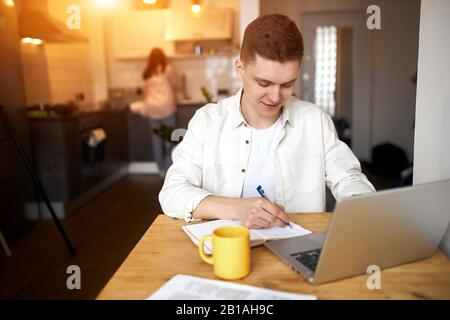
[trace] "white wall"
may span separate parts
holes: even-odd
[[[246,28],[249,23],[250,23],[259,16],[260,12],[260,1],[258,0],[241,0],[240,3],[240,43],[242,43],[243,35]]]
[[[239,86],[239,82],[234,73],[234,61],[237,56],[229,56],[225,57],[213,57],[175,58],[170,60],[179,75],[185,75],[186,79],[186,90],[192,102],[201,102],[205,101],[201,91],[201,86],[205,86],[209,89],[211,93],[216,94],[217,89],[227,89],[233,94]],[[143,86],[143,81],[141,76],[146,64],[146,59],[116,59],[113,55],[111,32],[111,19],[108,19],[108,14],[105,14],[105,29],[108,83],[108,88],[134,88]],[[233,42],[236,46],[239,42],[240,26],[240,0],[220,1],[222,0],[206,0],[201,2],[205,10],[209,8],[228,8],[232,9],[234,13],[233,34]],[[174,11],[190,11],[190,1],[171,1],[169,8]],[[126,10],[133,10],[131,5],[127,8],[118,8],[123,12]]]
[[[26,91],[26,105],[45,103],[64,103],[75,98],[75,94],[84,93],[86,106],[96,107],[98,102],[107,97],[107,87],[106,66],[103,35],[102,10],[94,2],[86,0],[49,0],[36,2],[36,7],[44,11],[48,9],[48,13],[65,25],[68,16],[67,7],[73,4],[80,6],[81,12],[81,32],[90,41],[81,43],[51,43],[45,42],[40,46],[34,46],[21,44],[21,51],[24,80]]]
[[[305,13],[320,12],[324,13],[358,11],[366,15],[366,8],[373,3],[381,7],[381,30],[369,31],[369,37],[371,53],[371,80],[370,107],[353,105],[353,118],[361,121],[364,125],[355,124],[353,128],[354,152],[361,159],[370,160],[372,147],[377,144],[389,141],[404,148],[411,162],[413,157],[414,134],[413,127],[416,89],[410,80],[416,70],[417,62],[419,11],[419,0],[342,0],[338,1],[320,0],[285,0],[281,1],[261,0],[261,14],[272,13],[281,13],[287,15],[296,22],[298,26],[302,26],[301,16]],[[369,122],[369,129],[365,124]]]
[[[373,89],[372,146],[389,141],[405,149],[409,161],[413,162],[414,138],[414,124],[416,89],[411,79],[417,69],[420,1],[402,0],[388,1],[380,1],[382,20],[382,30],[374,32],[373,53],[373,64],[372,69],[373,77]]]
[[[50,85],[47,67],[47,60],[44,46],[33,46],[20,43],[21,57],[22,72],[25,90],[25,103],[27,106],[43,104],[51,101]]]
[[[53,103],[64,102],[74,98],[76,93],[83,93],[85,97],[86,102],[94,105],[107,97],[106,66],[103,35],[102,16],[102,8],[95,3],[84,0],[48,0],[48,13],[65,24],[68,16],[67,9],[69,5],[74,4],[79,6],[81,11],[81,28],[79,31],[90,41],[83,43],[65,43],[61,44],[49,43],[45,45],[52,100]]]
[[[450,9],[450,0],[422,0],[420,21],[420,36],[417,92],[414,161],[414,184],[450,179],[450,145],[448,141],[450,134],[450,87],[448,78],[450,73],[450,61],[449,57],[450,47],[449,35],[450,29],[450,20],[448,16]],[[441,243],[441,247],[450,258],[450,231],[448,227],[446,235]]]

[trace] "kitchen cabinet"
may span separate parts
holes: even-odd
[[[201,17],[194,17],[190,12],[174,12],[171,14],[167,30],[165,35],[165,39],[171,41],[185,41],[208,40],[230,40],[232,37],[232,18],[233,20],[232,10],[227,8],[222,8],[220,9],[208,9]]]
[[[152,140],[151,135],[153,134],[150,126],[150,122],[147,118],[135,113],[128,111],[128,130],[129,158],[131,162],[151,162],[155,161],[153,153]],[[189,122],[198,108],[202,107],[205,104],[200,102],[198,103],[189,103],[179,104],[176,116],[177,122],[177,128],[182,128],[187,129]]]
[[[158,9],[160,10],[134,11],[116,14],[107,20],[107,37],[115,59],[134,59],[147,57],[152,48],[157,47],[162,48],[168,56],[173,53],[173,43],[164,39],[165,33],[169,18],[169,9]]]
[[[148,118],[135,113],[129,110],[127,118],[128,124],[128,138],[129,158],[130,162],[151,162],[155,159],[153,154],[152,139],[151,140],[152,130],[150,124],[150,122]]]
[[[197,110],[201,107],[205,105],[207,103],[201,102],[197,102],[199,103],[191,103],[179,104],[178,107],[177,118],[177,122],[178,128],[182,128],[187,129],[188,127],[189,122],[192,118]]]
[[[126,173],[128,162],[126,110],[108,110],[102,111],[81,113],[64,117],[30,118],[29,121],[31,133],[33,154],[37,173],[51,201],[64,209],[59,215],[63,217],[75,210],[96,193],[100,192],[99,185],[106,187],[112,177]],[[88,145],[88,139],[93,129],[104,129],[107,138],[94,147]]]

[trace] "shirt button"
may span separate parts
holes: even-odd
[[[245,169],[240,169],[242,170],[240,171],[244,173],[245,171]]]
[[[244,125],[245,127],[249,127],[248,126],[245,122]]]
[[[249,144],[249,140],[246,140],[245,143],[248,144]]]

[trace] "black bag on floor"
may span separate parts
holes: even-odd
[[[390,143],[385,143],[380,145],[375,146],[372,150],[372,159],[371,172],[379,174],[388,175],[394,178],[399,178],[401,171],[405,169],[410,166],[410,165],[405,152],[403,149],[397,146]]]

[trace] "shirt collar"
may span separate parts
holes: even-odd
[[[231,123],[231,129],[234,129],[242,125],[250,126],[246,121],[243,116],[240,108],[240,104],[243,91],[242,87],[235,95],[232,102]],[[286,104],[282,109],[281,120],[283,129],[288,121],[293,126],[293,120],[290,114],[290,106],[293,100],[291,97]]]

